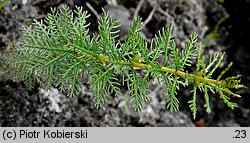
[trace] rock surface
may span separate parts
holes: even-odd
[[[88,90],[88,85],[84,84],[82,94],[75,98],[69,98],[62,94],[55,88],[47,90],[37,86],[34,90],[30,91],[25,88],[22,83],[17,83],[8,79],[4,79],[4,75],[0,75],[0,126],[168,126],[226,126],[250,126],[249,120],[250,116],[249,102],[249,98],[242,98],[239,102],[241,108],[232,111],[225,107],[224,103],[218,102],[216,98],[212,98],[213,106],[213,111],[210,115],[205,112],[203,107],[199,107],[198,119],[193,120],[187,104],[190,94],[189,90],[181,90],[179,99],[181,103],[180,111],[176,113],[171,113],[165,109],[165,104],[162,100],[163,95],[159,92],[162,87],[157,86],[153,80],[149,82],[150,88],[150,95],[152,99],[151,103],[147,104],[140,114],[134,112],[128,99],[126,92],[118,99],[112,99],[106,103],[104,107],[100,109],[95,108],[91,98],[91,94]],[[215,21],[226,15],[226,11],[222,6],[211,1],[203,0],[164,0],[152,1],[146,0],[139,13],[144,21],[155,6],[160,6],[162,11],[156,10],[152,18],[143,31],[146,39],[152,38],[155,33],[161,27],[173,20],[175,28],[174,33],[177,44],[180,48],[184,48],[185,43],[189,36],[194,30],[198,32],[201,39],[205,38],[209,31],[207,20]],[[60,0],[47,2],[40,0],[33,1],[29,0],[25,0],[19,1],[15,0],[10,2],[0,10],[0,49],[5,49],[10,46],[17,44],[21,25],[29,25],[32,19],[40,19],[44,18],[51,7],[61,7],[61,5],[69,5],[72,9],[75,4],[84,6],[86,10],[85,2],[77,0],[71,0],[68,3]],[[121,34],[126,33],[126,28],[132,20],[133,16],[133,12],[138,4],[139,0],[129,1],[123,0],[123,4],[116,8],[109,8],[110,14],[114,17],[121,17],[120,21],[123,26],[121,28]],[[220,38],[212,39],[204,51],[211,54],[224,50],[220,44],[225,39],[226,31],[222,29]],[[248,67],[246,63],[246,58],[240,58],[246,49],[242,45],[242,49],[234,53],[241,67]],[[91,1],[87,1],[95,7],[100,14],[101,12],[101,7],[108,6],[102,2],[96,4]],[[249,89],[245,89],[238,92],[244,95],[249,95]],[[244,79],[249,86],[249,73],[246,72]],[[92,15],[89,20],[94,23],[97,19]],[[90,30],[96,30],[96,24],[92,24]],[[2,61],[0,61],[0,74],[4,72],[1,66]],[[212,16],[208,16],[209,12]],[[250,57],[246,55],[242,57]],[[202,102],[203,99],[198,99]],[[236,70],[237,73],[241,71]]]

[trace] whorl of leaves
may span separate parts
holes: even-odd
[[[129,28],[124,42],[118,41],[118,21],[113,19],[104,10],[104,16],[100,19],[97,33],[90,35],[88,27],[89,25],[85,20],[90,16],[78,6],[73,13],[69,8],[65,7],[59,10],[52,9],[52,11],[45,20],[35,21],[32,27],[24,27],[22,31],[21,40],[15,50],[5,54],[5,61],[10,68],[9,74],[14,80],[19,81],[23,80],[31,90],[36,82],[42,86],[48,88],[55,86],[61,90],[67,92],[70,97],[78,95],[81,90],[80,80],[85,75],[89,80],[90,88],[94,95],[93,100],[95,104],[98,108],[104,104],[108,95],[113,94],[119,98],[120,88],[121,85],[126,85],[135,111],[141,111],[144,103],[150,101],[148,94],[149,89],[148,84],[148,80],[153,77],[159,81],[159,84],[164,83],[165,87],[162,92],[165,96],[166,106],[171,112],[179,110],[179,101],[177,96],[177,92],[181,86],[193,85],[193,95],[188,103],[195,119],[197,108],[197,97],[200,93],[204,93],[206,111],[211,112],[209,97],[217,92],[219,96],[231,109],[238,107],[236,103],[230,101],[230,97],[227,95],[240,96],[230,91],[229,88],[243,88],[240,84],[239,76],[230,77],[223,80],[220,79],[224,73],[228,70],[231,65],[222,72],[217,79],[212,79],[212,75],[221,63],[224,54],[210,55],[210,59],[207,63],[201,53],[202,44],[197,43],[197,33],[192,33],[183,50],[177,48],[172,35],[172,23],[166,29],[162,28],[155,36],[150,43],[146,42],[141,35],[141,19],[139,18],[132,23]],[[185,71],[186,67],[196,64],[196,70],[192,73]],[[140,74],[137,71],[138,68],[143,70]],[[119,76],[123,78],[120,82]],[[164,57],[161,62],[160,57]]]

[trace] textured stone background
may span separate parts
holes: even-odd
[[[87,82],[83,81],[83,89],[82,94],[75,98],[70,99],[54,88],[47,91],[38,86],[33,91],[28,91],[22,83],[17,83],[5,78],[4,71],[4,64],[0,60],[0,126],[250,126],[250,109],[249,90],[248,88],[235,91],[243,96],[237,101],[240,107],[234,111],[229,110],[225,105],[214,96],[211,98],[212,108],[213,110],[211,114],[207,114],[202,106],[203,99],[199,98],[200,103],[197,119],[193,120],[187,104],[190,96],[190,90],[184,89],[178,93],[180,102],[180,111],[172,114],[165,109],[165,104],[162,100],[163,95],[159,92],[161,88],[154,80],[149,81],[150,88],[150,95],[152,98],[152,102],[146,105],[140,114],[133,112],[131,105],[126,94],[119,99],[110,99],[103,108],[96,110],[93,104]],[[154,14],[143,30],[143,35],[148,41],[152,38],[159,28],[167,25],[172,21],[174,25],[175,40],[179,48],[183,48],[187,40],[190,33],[197,30],[200,39],[208,39],[205,44],[204,53],[213,54],[214,52],[227,51],[227,58],[222,62],[226,64],[229,61],[236,63],[230,74],[243,74],[242,80],[245,85],[249,86],[249,64],[245,63],[249,60],[249,51],[247,48],[247,39],[244,37],[249,37],[249,29],[250,17],[241,16],[241,13],[249,14],[249,1],[245,0],[237,2],[231,0],[227,0],[221,4],[217,3],[216,0],[145,0],[138,14],[143,20],[147,19],[150,13],[156,7]],[[50,11],[50,7],[55,7],[60,8],[64,5],[68,5],[71,9],[76,5],[81,5],[92,14],[89,20],[91,33],[95,31],[97,27],[97,18],[86,5],[86,1],[90,3],[100,16],[101,14],[101,6],[110,11],[111,16],[120,18],[121,25],[121,38],[123,37],[129,24],[132,20],[139,0],[120,0],[116,7],[108,5],[106,1],[102,0],[96,2],[89,0],[84,1],[76,0],[71,0],[67,1],[61,0],[50,1],[42,0],[13,0],[5,5],[0,11],[0,50],[6,50],[13,45],[17,44],[22,25],[30,25],[33,19],[42,19],[46,17],[46,13]],[[219,37],[208,38],[208,36],[215,26],[218,21],[225,16],[230,16],[227,20],[220,25],[218,31]]]

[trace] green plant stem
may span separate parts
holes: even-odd
[[[152,65],[148,64],[140,63],[142,62],[133,61],[131,62],[122,60],[119,62],[115,62],[110,58],[109,57],[102,54],[100,54],[99,57],[100,63],[104,64],[108,63],[122,65],[129,65],[129,63],[132,67],[136,67],[141,69],[148,70],[152,69]],[[222,83],[222,81],[208,78],[200,76],[194,74],[188,73],[189,78],[190,77],[194,77],[192,78],[196,81],[194,82],[209,83],[207,84],[221,85]],[[161,67],[160,70],[162,72],[174,74],[185,79],[187,75],[187,73],[182,71],[181,71],[166,67]],[[96,58],[89,54],[88,53],[86,57],[92,59],[92,60],[96,60]]]
[[[193,78],[197,80],[195,81],[200,81],[204,83],[208,83],[217,85],[221,85],[221,81],[213,80],[215,79],[210,79],[205,77],[197,76],[193,74],[189,74],[191,73],[187,74],[192,77],[195,77]],[[186,73],[181,71],[177,71],[174,69],[173,69],[166,67],[161,67],[161,69],[160,69],[162,72],[171,73],[183,78],[187,77],[186,76]],[[136,62],[132,62],[132,66],[135,67],[137,67],[143,69],[151,69],[152,67],[151,65],[147,65],[142,63]]]
[[[101,107],[104,103],[109,94],[118,97],[121,93],[120,86],[127,86],[131,101],[135,111],[141,111],[144,103],[150,101],[148,81],[152,78],[157,79],[158,83],[165,86],[161,91],[164,96],[166,107],[170,112],[179,110],[179,101],[177,97],[178,91],[181,86],[185,87],[189,85],[193,85],[192,98],[188,103],[195,119],[197,111],[197,96],[204,93],[204,106],[209,114],[211,110],[210,105],[210,96],[208,90],[214,94],[219,93],[220,98],[232,109],[238,107],[236,102],[231,102],[229,96],[241,97],[230,90],[246,87],[240,83],[240,75],[220,79],[224,74],[233,64],[229,64],[217,78],[211,76],[223,61],[224,53],[209,56],[209,62],[205,61],[205,56],[201,54],[202,43],[197,43],[198,37],[196,32],[192,33],[183,50],[179,50],[176,46],[173,35],[173,23],[166,29],[164,28],[155,35],[150,44],[143,39],[140,34],[141,31],[142,19],[138,18],[130,24],[126,38],[122,41],[118,40],[120,24],[118,20],[112,18],[103,10],[104,16],[98,21],[98,32],[90,35],[86,19],[90,16],[84,11],[82,7],[77,7],[73,12],[68,6],[58,11],[55,9],[51,9],[52,13],[44,20],[40,21],[35,21],[33,27],[23,27],[21,36],[21,40],[15,49],[7,52],[3,57],[0,52],[0,56],[9,68],[7,71],[9,77],[15,81],[23,81],[29,89],[33,89],[37,83],[46,88],[53,86],[59,87],[60,91],[66,92],[69,97],[81,94],[81,78],[85,77],[89,79],[90,89],[94,96],[93,100],[97,108]],[[186,67],[192,67],[196,62],[196,68],[194,72],[186,70]],[[141,74],[136,73],[139,68]],[[163,61],[158,61],[163,56]],[[198,89],[201,93],[196,93]]]

